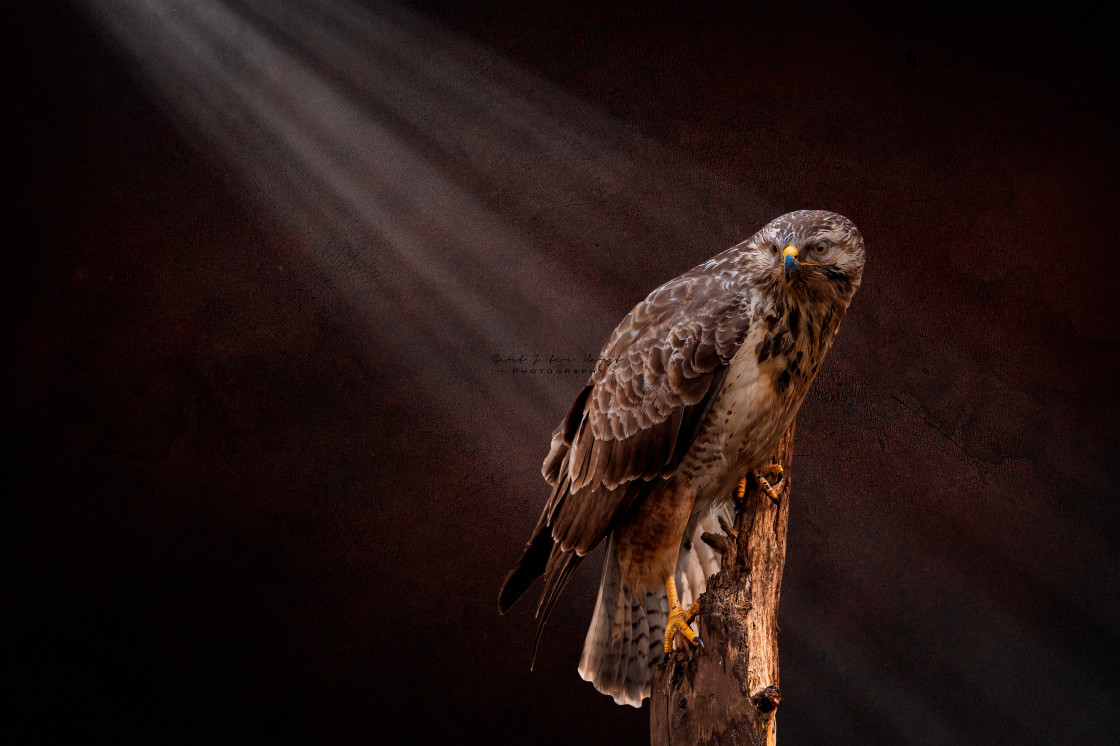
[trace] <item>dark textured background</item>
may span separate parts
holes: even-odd
[[[321,99],[300,110],[332,142],[356,132],[360,147],[341,159],[284,147],[266,123],[221,146],[183,113],[189,86],[152,83],[150,68],[88,13],[65,3],[22,2],[6,13],[6,176],[15,183],[4,226],[4,371],[11,482],[6,671],[19,692],[4,726],[33,728],[34,740],[74,729],[88,737],[318,742],[418,739],[489,743],[647,743],[649,712],[617,707],[578,678],[575,668],[594,597],[598,561],[589,562],[556,607],[535,672],[530,673],[531,609],[496,616],[496,593],[547,496],[538,472],[551,430],[584,380],[580,374],[515,374],[491,356],[593,354],[616,321],[647,291],[793,208],[830,208],[852,217],[868,241],[868,270],[842,332],[800,415],[781,624],[783,744],[1117,743],[1120,738],[1120,565],[1117,224],[1117,58],[1106,23],[1067,4],[1046,13],[947,9],[906,2],[869,3],[843,12],[804,4],[533,8],[514,2],[432,2],[403,11],[369,5],[323,38],[307,31],[318,22],[233,3],[241,41],[222,60],[254,55],[254,31],[292,54],[253,86],[267,90],[309,70],[353,106],[336,117]],[[365,35],[381,16],[398,19],[408,38]],[[329,38],[345,38],[358,56],[341,63]]]

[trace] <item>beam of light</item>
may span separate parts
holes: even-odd
[[[88,3],[88,12],[133,59],[142,82],[200,148],[220,155],[254,198],[302,234],[316,264],[366,328],[354,331],[383,351],[388,344],[417,378],[412,385],[436,408],[456,407],[464,389],[479,403],[485,431],[503,430],[515,441],[539,437],[538,412],[558,421],[581,381],[535,376],[512,380],[492,374],[489,355],[526,350],[596,353],[608,332],[636,297],[603,299],[603,289],[626,278],[631,260],[622,252],[590,248],[654,237],[696,251],[678,270],[726,245],[712,244],[713,227],[768,219],[770,208],[504,60],[491,51],[447,32],[418,15],[388,4],[373,10],[342,0],[307,7],[294,3],[205,0],[116,0]],[[727,195],[718,205],[709,202],[712,193]],[[503,445],[490,455],[500,464]]]

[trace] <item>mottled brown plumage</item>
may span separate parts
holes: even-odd
[[[688,583],[685,602],[698,596],[712,567],[695,545],[701,526],[708,530],[716,512],[728,512],[728,500],[738,479],[760,467],[792,421],[838,329],[861,278],[864,259],[863,237],[847,218],[825,211],[799,211],[778,217],[750,239],[657,288],[617,326],[599,357],[609,362],[597,368],[556,431],[542,471],[553,490],[519,564],[507,578],[499,600],[504,613],[542,573],[547,579],[538,608],[538,637],[556,599],[582,558],[604,538],[610,538],[599,596],[580,666],[580,674],[619,701],[637,706],[648,693],[668,610],[663,583],[674,571]],[[785,247],[794,246],[793,260],[783,256]]]

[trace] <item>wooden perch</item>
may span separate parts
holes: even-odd
[[[748,487],[733,528],[720,521],[726,535],[704,534],[702,539],[722,555],[721,570],[709,580],[706,592],[700,596],[700,634],[706,649],[700,652],[674,651],[658,669],[651,690],[651,745],[656,746],[680,746],[738,744],[769,746],[776,744],[776,709],[780,701],[777,637],[777,613],[785,558],[794,429],[792,424],[780,441],[771,463],[780,463],[784,471],[781,483],[774,486],[781,500],[776,506],[758,486]]]

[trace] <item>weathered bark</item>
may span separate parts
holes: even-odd
[[[651,689],[651,742],[653,746],[677,746],[739,744],[770,746],[776,744],[776,708],[780,700],[777,637],[777,614],[786,549],[794,426],[790,426],[777,447],[772,462],[783,465],[783,479],[775,488],[780,500],[776,506],[759,487],[748,488],[733,527],[727,537],[705,534],[705,540],[722,554],[721,571],[710,580],[706,592],[700,596],[699,633],[706,647],[693,653],[678,649],[659,667]]]

